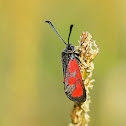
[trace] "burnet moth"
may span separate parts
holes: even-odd
[[[78,103],[81,103],[85,101],[86,99],[86,92],[83,82],[80,71],[79,67],[79,63],[81,63],[79,59],[79,52],[78,54],[75,50],[75,46],[74,46],[71,44],[69,44],[69,40],[73,26],[73,25],[70,26],[70,30],[68,38],[68,44],[63,40],[56,30],[53,25],[50,21],[44,21],[46,22],[51,26],[58,36],[63,42],[66,46],[66,48],[62,51],[61,56],[63,71],[64,79],[63,81],[64,85],[64,89],[66,94],[69,99]]]

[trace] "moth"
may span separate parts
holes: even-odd
[[[75,51],[75,46],[69,43],[69,40],[73,26],[74,25],[70,25],[70,30],[68,38],[68,44],[63,40],[56,30],[53,25],[50,21],[44,21],[47,23],[51,26],[58,36],[63,42],[66,46],[66,48],[62,51],[61,56],[62,65],[63,69],[63,73],[64,79],[63,81],[64,85],[64,89],[66,94],[69,99],[78,103],[81,103],[85,101],[86,99],[86,92],[83,82],[80,71],[79,64],[81,63],[79,59],[79,53]]]

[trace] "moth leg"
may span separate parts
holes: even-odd
[[[77,56],[80,56],[80,53],[76,52],[73,53]]]
[[[85,66],[80,60],[77,56],[76,58],[78,63],[80,63]]]

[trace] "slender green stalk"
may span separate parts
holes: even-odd
[[[81,103],[74,103],[74,105],[73,109],[71,113],[71,124],[70,122],[69,126],[88,126],[88,123],[90,119],[90,116],[88,115],[89,109],[89,103],[91,102],[89,94],[90,93],[90,89],[94,88],[93,87],[92,83],[96,80],[90,78],[92,78],[92,72],[94,68],[94,65],[93,60],[97,55],[99,53],[99,49],[95,42],[96,41],[92,41],[92,35],[91,37],[90,33],[86,32],[84,33],[83,31],[81,38],[80,36],[79,46],[76,47],[77,51],[80,53],[80,57],[79,58],[81,62],[80,65],[80,70],[84,84],[86,91],[86,100],[85,102],[80,104]]]

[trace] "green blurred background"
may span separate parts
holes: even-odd
[[[75,24],[71,35],[70,42],[74,45],[78,45],[78,41],[83,31],[87,31],[90,32],[96,42],[99,46],[100,52],[94,61],[95,65],[95,68],[93,72],[93,77],[96,81],[93,83],[94,87],[90,94],[92,102],[91,101],[89,115],[91,116],[89,126],[126,126],[126,52],[126,0],[80,0],[74,1],[66,0],[62,1],[56,0],[51,1],[39,0],[1,0],[0,3],[0,126],[67,126],[70,121],[70,112],[73,106],[73,102],[68,99],[64,93],[62,68],[61,63],[61,51],[66,47],[57,36],[49,25],[44,22],[46,20],[50,20],[64,40],[67,41],[70,24]]]

